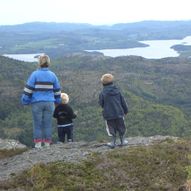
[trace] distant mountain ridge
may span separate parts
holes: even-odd
[[[82,23],[65,23],[47,22],[29,22],[31,23],[27,23],[15,25],[4,25],[0,26],[0,32],[10,30],[8,31],[13,31],[17,32],[22,30],[23,31],[45,31],[49,32],[54,31],[54,32],[59,31],[70,31],[75,30],[86,29],[93,28],[94,26],[90,24]]]
[[[87,30],[85,29],[113,30],[136,30],[140,29],[161,30],[168,28],[169,29],[173,29],[177,28],[178,30],[181,26],[182,30],[184,28],[190,28],[191,26],[191,20],[181,21],[157,21],[147,20],[149,21],[144,21],[129,23],[118,23],[111,25],[96,25],[85,23],[72,23],[66,22],[62,23],[56,22],[32,22],[14,25],[0,25],[0,32],[9,30],[10,31],[21,31],[19,30],[28,31],[45,31],[49,32],[64,31]]]
[[[44,22],[37,22],[27,23],[16,25],[0,26],[0,54],[22,53],[29,53],[46,52],[54,56],[60,56],[67,53],[82,51],[87,50],[110,49],[117,49],[141,47],[147,46],[139,41],[146,40],[159,40],[178,39],[182,39],[187,36],[191,36],[191,21],[141,21],[143,22],[129,23],[120,23],[112,25],[93,25],[86,23],[66,23]]]

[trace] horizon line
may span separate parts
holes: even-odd
[[[156,20],[152,19],[154,20],[145,20],[124,22],[109,23],[101,24],[102,23],[98,24],[85,22],[70,22],[64,21],[66,22],[50,21],[32,21],[20,23],[14,24],[0,24],[0,27],[9,26],[13,26],[29,24],[38,23],[51,24],[49,23],[60,24],[74,24],[83,25],[83,24],[95,26],[111,26],[119,24],[132,24],[144,22],[190,22],[191,20],[191,19],[184,19],[176,20],[178,19],[172,20]]]

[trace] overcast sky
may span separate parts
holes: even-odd
[[[6,25],[19,24],[29,22],[39,21],[52,22],[67,22],[84,23],[88,23],[97,25],[106,24],[125,23],[141,21],[146,20],[191,20],[191,0],[0,0],[0,25]]]

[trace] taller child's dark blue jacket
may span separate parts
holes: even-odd
[[[103,86],[103,89],[99,96],[99,103],[103,109],[103,115],[104,119],[109,120],[113,119],[122,118],[128,113],[128,107],[125,101],[123,96],[121,94],[118,88],[112,84],[108,84]]]

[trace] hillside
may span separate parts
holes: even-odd
[[[31,72],[36,69],[36,63],[27,63],[0,56],[0,138],[18,140],[28,147],[24,149],[0,150],[0,190],[17,191],[15,190],[38,191],[46,190],[55,191],[59,190],[104,191],[178,191],[189,191],[191,187],[191,148],[190,144],[191,130],[191,85],[191,50],[190,46],[176,45],[173,48],[180,52],[182,57],[158,59],[147,59],[135,56],[126,56],[113,58],[104,56],[100,53],[87,53],[82,51],[87,49],[118,48],[125,48],[146,46],[138,42],[139,40],[166,39],[180,39],[191,34],[191,21],[162,22],[146,21],[130,24],[119,24],[111,26],[95,26],[87,24],[57,23],[27,23],[22,25],[8,26],[0,26],[0,54],[9,53],[30,53],[45,52],[51,56],[51,70],[57,74],[62,87],[62,91],[68,93],[70,97],[70,104],[78,114],[77,119],[74,120],[74,142],[70,144],[57,145],[56,120],[53,121],[53,145],[49,148],[44,148],[40,151],[33,149],[32,136],[31,106],[21,106],[20,98],[27,79]],[[100,77],[105,73],[112,73],[115,78],[115,85],[120,88],[128,104],[129,112],[125,119],[129,146],[112,150],[107,148],[105,144],[109,139],[105,130],[105,123],[102,117],[102,110],[98,104],[98,96],[102,88]]]
[[[83,140],[90,141],[96,140],[100,141],[108,139],[105,131],[104,122],[101,113],[101,109],[98,104],[98,95],[102,88],[99,80],[102,74],[106,72],[110,72],[114,74],[116,81],[116,85],[121,88],[129,106],[129,115],[125,118],[127,126],[127,136],[152,136],[158,134],[162,135],[183,136],[190,136],[190,118],[191,112],[190,101],[191,86],[190,88],[191,79],[190,75],[191,65],[189,60],[179,58],[175,59],[171,58],[158,60],[149,60],[138,57],[125,57],[111,58],[95,54],[71,54],[62,58],[53,60],[51,68],[58,76],[62,86],[62,91],[67,92],[70,96],[71,104],[74,110],[78,111],[78,116],[75,122],[75,141]],[[0,119],[0,129],[2,138],[14,138],[27,145],[32,147],[32,124],[30,107],[21,106],[20,101],[20,97],[28,75],[36,68],[35,64],[15,61],[11,59],[0,57],[0,69],[3,81],[1,84],[0,105],[1,118]],[[56,128],[54,128],[54,141],[57,140]],[[54,120],[54,127],[56,125]]]
[[[70,191],[74,190],[91,191],[97,190],[110,191],[141,191],[143,190],[154,191],[158,190],[163,191],[167,190],[171,191],[180,190],[188,191],[191,187],[190,182],[190,162],[191,146],[190,141],[171,137],[154,136],[156,137],[135,137],[129,138],[129,145],[122,148],[108,149],[103,143],[93,142],[78,142],[69,144],[53,145],[49,148],[44,148],[39,151],[34,149],[15,156],[0,161],[0,190],[17,190],[28,191],[32,190],[36,191],[47,190],[66,190]]]

